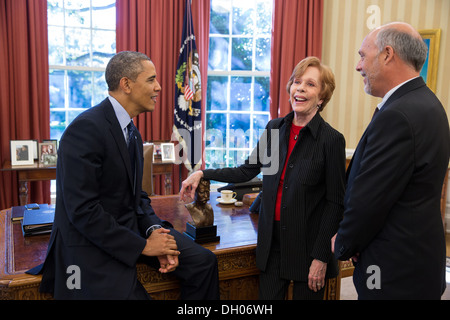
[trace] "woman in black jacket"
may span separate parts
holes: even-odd
[[[343,200],[345,189],[345,140],[342,134],[337,131],[324,121],[320,114],[330,99],[335,87],[334,76],[330,68],[324,65],[316,57],[307,57],[295,67],[287,85],[290,101],[293,111],[284,117],[272,120],[267,124],[266,129],[252,153],[243,165],[235,168],[211,169],[193,172],[182,184],[179,196],[183,199],[187,196],[193,197],[197,186],[201,178],[225,182],[245,182],[263,172],[262,203],[260,209],[256,258],[257,267],[261,270],[259,295],[261,299],[284,299],[290,280],[294,281],[293,299],[323,299],[326,278],[336,276],[338,272],[337,263],[331,251],[331,238],[336,232],[343,213]]]

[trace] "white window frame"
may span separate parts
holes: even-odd
[[[254,111],[254,91],[255,77],[263,77],[270,78],[270,70],[266,71],[255,71],[256,56],[256,47],[257,39],[266,38],[271,35],[251,34],[253,35],[236,35],[232,33],[232,12],[229,17],[229,34],[220,34],[210,33],[209,38],[213,37],[218,38],[223,38],[228,40],[228,70],[222,70],[218,71],[208,69],[208,77],[211,76],[228,77],[227,86],[227,106],[226,110],[205,110],[206,114],[226,114],[227,121],[224,148],[210,147],[205,146],[205,151],[223,151],[225,158],[225,163],[222,165],[227,167],[231,165],[228,155],[230,152],[239,151],[244,151],[249,154],[258,141],[254,141],[254,134],[250,134],[249,139],[249,148],[242,148],[230,147],[230,136],[229,132],[230,128],[230,114],[246,114],[250,115],[250,132],[253,132],[254,128],[253,121],[254,116],[263,115],[270,119],[270,110],[264,111]],[[252,78],[251,89],[250,107],[249,110],[231,110],[231,103],[230,96],[232,93],[230,89],[231,77],[248,77]],[[252,71],[248,70],[231,70],[232,48],[232,40],[240,38],[252,38],[253,42],[252,55]],[[256,18],[252,21],[254,22],[253,30],[256,30]],[[260,134],[258,132],[257,137],[259,138]],[[208,101],[206,101],[205,106],[207,106]]]

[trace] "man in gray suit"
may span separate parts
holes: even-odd
[[[365,91],[369,94],[383,99],[359,143],[347,172],[347,187],[344,201],[345,211],[334,244],[336,257],[341,260],[354,259],[355,265],[353,280],[360,299],[440,299],[445,287],[445,241],[440,209],[440,199],[443,181],[449,163],[450,145],[449,126],[445,110],[435,95],[426,85],[419,74],[427,56],[427,48],[418,32],[406,23],[392,23],[377,28],[365,38],[359,51],[361,58],[356,69],[364,77]]]

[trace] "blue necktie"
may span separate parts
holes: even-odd
[[[130,122],[127,127],[128,131],[128,140],[127,142],[128,146],[128,150],[130,158],[131,165],[131,169],[133,180],[134,182],[135,172],[135,160],[136,140],[136,133],[137,129],[134,125],[132,120]]]

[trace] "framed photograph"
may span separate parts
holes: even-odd
[[[52,165],[56,165],[57,150],[56,141],[49,141],[45,142],[39,143],[39,163],[50,166]]]
[[[161,143],[154,143],[153,160],[157,159],[161,160]]]
[[[51,166],[55,167],[57,164],[57,154],[44,154],[42,157],[42,164],[45,166]]]
[[[58,147],[58,140],[54,139],[50,139],[52,140],[43,140],[42,143],[50,143],[48,142],[54,143],[55,147],[56,145],[56,151]]]
[[[167,161],[174,162],[175,160],[175,156],[174,143],[161,143],[161,160],[163,161]]]
[[[33,149],[34,145],[34,140],[10,140],[11,158],[11,165],[34,165],[34,153]]]
[[[441,29],[431,29],[429,30],[418,30],[421,35],[428,48],[428,55],[424,65],[421,72],[421,75],[429,88],[434,92],[436,91],[437,74],[439,57]]]

